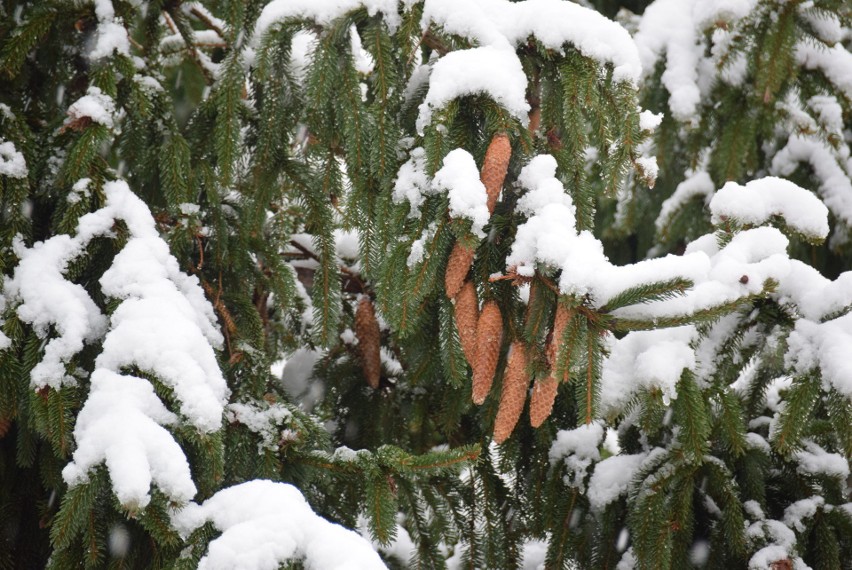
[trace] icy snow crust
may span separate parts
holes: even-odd
[[[207,522],[211,522],[222,534],[210,543],[208,553],[200,560],[199,570],[229,570],[235,568],[246,570],[277,570],[282,563],[293,558],[304,558],[307,568],[319,570],[376,570],[386,568],[379,556],[365,539],[354,532],[332,523],[316,515],[298,490],[292,485],[264,480],[255,480],[220,491],[200,505],[190,504],[173,517],[173,524],[184,537]]]

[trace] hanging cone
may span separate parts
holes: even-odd
[[[474,250],[457,241],[449,257],[445,273],[445,288],[446,294],[449,299],[454,299],[462,287],[470,268],[475,254]]]
[[[494,441],[499,444],[505,441],[511,434],[523,410],[530,378],[526,371],[527,363],[526,346],[520,341],[515,341],[512,345],[502,387],[501,398],[495,422],[494,433]]]
[[[570,322],[573,316],[573,311],[565,307],[560,303],[557,302],[557,308],[555,313],[551,339],[547,349],[547,354],[548,363],[551,368],[551,373],[555,374],[557,359],[564,334],[565,329]],[[565,376],[561,379],[567,382],[567,375],[568,371],[566,369]]]
[[[558,390],[559,382],[551,375],[544,379],[537,381],[533,387],[530,403],[530,422],[532,427],[537,428],[550,416]]]
[[[378,388],[381,374],[380,345],[380,331],[372,303],[368,296],[363,296],[359,301],[355,316],[355,332],[358,339],[358,348],[361,356],[363,373],[369,385],[374,389]]]
[[[499,358],[502,338],[502,317],[499,307],[495,301],[491,300],[485,303],[477,325],[476,336],[476,352],[473,366],[473,376],[472,399],[475,404],[482,405],[490,390]]]
[[[485,155],[480,177],[487,193],[487,203],[489,214],[493,212],[506,176],[511,156],[511,147],[509,138],[506,133],[496,133],[491,141]]]
[[[459,333],[460,342],[467,361],[472,365],[474,361],[476,353],[476,336],[477,324],[479,320],[479,310],[475,287],[471,281],[466,281],[463,286],[455,298],[455,308],[454,313],[455,323]]]
[[[535,135],[539,128],[541,120],[541,110],[540,106],[533,106],[528,116],[529,117],[528,130],[531,136],[535,136]]]
[[[2,418],[4,419],[0,419],[0,439],[3,439],[10,430],[13,423],[11,419],[7,418]]]

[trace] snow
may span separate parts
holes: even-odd
[[[529,540],[523,543],[521,555],[522,561],[521,570],[545,570],[546,566],[546,558],[548,547],[547,541],[541,540]]]
[[[797,467],[797,471],[804,475],[822,475],[835,478],[844,481],[850,476],[850,469],[847,461],[841,454],[826,452],[822,447],[811,441],[805,441],[803,450],[797,452],[793,455],[798,463]]]
[[[766,542],[770,543],[756,551],[749,560],[748,570],[765,570],[772,567],[774,562],[791,558],[795,568],[806,568],[800,558],[791,556],[796,546],[796,534],[787,526],[778,520],[769,519],[757,521],[746,528],[746,536],[752,543],[759,544]]]
[[[375,66],[375,61],[370,53],[363,49],[362,42],[356,26],[352,25],[350,29],[351,47],[355,70],[361,74],[368,75],[372,72]]]
[[[357,230],[349,230],[335,229],[333,233],[336,254],[340,259],[357,260],[360,256],[360,244],[359,235]]]
[[[695,352],[690,345],[698,339],[698,332],[693,325],[646,331],[635,331],[612,343],[610,355],[603,362],[601,376],[600,399],[602,411],[606,414],[615,414],[621,412],[641,387],[648,390],[657,389],[661,391],[664,402],[668,403],[677,397],[676,386],[684,370],[695,370],[696,364]]]
[[[691,255],[707,254],[711,266],[704,279],[697,272],[693,274],[694,287],[681,296],[659,301],[625,307],[613,311],[614,316],[623,318],[648,319],[689,315],[741,299],[746,296],[760,293],[766,280],[782,282],[790,270],[790,261],[785,252],[789,241],[778,229],[770,227],[759,227],[737,233],[724,248],[720,248],[715,235],[709,234],[690,243],[682,259],[686,259]]]
[[[394,202],[399,204],[407,201],[410,206],[409,217],[420,218],[420,208],[428,195],[434,195],[444,191],[448,194],[450,216],[454,218],[466,218],[470,220],[472,233],[478,237],[485,238],[483,228],[488,222],[490,216],[487,206],[487,194],[474,159],[468,152],[462,149],[456,149],[450,152],[444,157],[441,169],[436,172],[432,180],[427,176],[425,151],[421,146],[410,150],[409,158],[402,166],[397,175],[392,196]],[[434,234],[434,227],[430,226],[425,229],[423,234],[412,246],[412,251],[408,262],[410,267],[421,259],[423,246]]]
[[[835,216],[842,220],[848,225],[852,225],[852,182],[838,162],[838,158],[833,150],[826,143],[814,138],[797,135],[793,135],[788,140],[786,145],[774,155],[769,172],[782,176],[791,176],[798,167],[798,163],[805,162],[809,164],[820,183],[819,192],[824,203]],[[848,147],[845,147],[846,157],[848,161]]]
[[[323,383],[313,378],[314,367],[323,355],[318,351],[307,348],[300,348],[288,357],[281,376],[281,383],[283,388],[292,399],[300,404],[305,411],[310,411],[317,402],[321,399],[324,389]]]
[[[814,268],[798,260],[791,260],[789,277],[781,282],[778,289],[779,299],[782,303],[793,303],[804,318],[815,322],[819,322],[829,315],[841,312],[852,303],[852,272],[845,272],[839,275],[836,280],[832,281],[824,277]]]
[[[98,87],[90,86],[87,90],[87,94],[83,96],[71,105],[67,111],[68,118],[63,123],[67,125],[73,121],[83,118],[88,118],[95,122],[103,125],[109,128],[113,128],[115,121],[115,103],[112,98],[102,92]]]
[[[803,532],[806,528],[803,519],[812,518],[825,502],[823,498],[819,496],[814,496],[807,499],[799,500],[785,508],[783,520],[784,524],[790,528],[798,532]]]
[[[712,57],[705,57],[704,32],[724,21],[727,27],[748,15],[756,4],[756,0],[657,0],[648,6],[641,18],[638,30],[634,37],[645,76],[652,74],[658,61],[665,58],[665,69],[661,78],[663,85],[669,93],[669,107],[674,118],[680,121],[696,125],[701,99],[713,86],[712,79],[723,56],[727,56],[731,35],[714,30]],[[737,84],[745,70],[745,61],[736,60],[720,72],[730,84]]]
[[[823,240],[828,234],[828,209],[822,201],[810,192],[787,180],[774,177],[766,177],[751,181],[742,186],[732,181],[727,182],[713,197],[710,202],[711,220],[714,225],[722,225],[726,219],[732,219],[743,224],[756,226],[768,223],[773,216],[781,216],[789,227],[810,238]]]
[[[361,514],[358,519],[357,528],[359,533],[364,539],[369,541],[374,550],[381,552],[386,558],[390,557],[402,564],[407,564],[417,556],[417,547],[408,532],[402,525],[405,520],[403,513],[398,513],[396,519],[397,523],[393,535],[393,537],[387,545],[383,545],[371,537],[369,527],[369,523],[366,517]]]
[[[11,340],[2,332],[2,328],[5,323],[4,319],[0,316],[0,351],[3,351],[11,346]],[[0,315],[3,314],[6,308],[6,301],[5,297],[2,293],[2,289],[0,289]]]
[[[709,259],[704,255],[672,256],[644,261],[631,265],[613,266],[604,255],[602,243],[587,231],[577,233],[573,203],[556,176],[556,160],[547,155],[534,157],[521,172],[518,184],[530,191],[519,200],[519,211],[530,216],[519,226],[506,263],[508,268],[521,273],[528,272],[538,264],[560,271],[559,288],[563,294],[580,296],[589,295],[595,307],[602,307],[611,299],[626,289],[645,283],[681,278],[694,281],[703,279],[709,268]]]
[[[598,420],[571,430],[559,430],[549,452],[550,463],[554,464],[560,461],[564,463],[569,473],[564,479],[567,486],[582,488],[584,479],[588,468],[592,463],[600,460],[599,448],[604,436],[604,426]]]
[[[426,126],[431,123],[434,110],[441,108],[454,99],[468,95],[486,94],[525,125],[530,107],[526,100],[527,79],[520,61],[513,48],[507,45],[488,46],[450,52],[434,63],[429,80],[429,86],[425,99],[420,106],[416,126],[418,133],[422,134]]]
[[[233,403],[228,405],[226,415],[228,421],[241,423],[253,432],[260,436],[259,451],[266,450],[277,450],[281,433],[280,425],[286,420],[292,419],[292,413],[285,405],[278,403],[272,404],[247,402],[249,403]]]
[[[421,147],[416,147],[410,151],[408,160],[399,168],[395,182],[392,196],[393,202],[399,204],[407,200],[410,205],[409,217],[420,218],[420,207],[425,199],[422,195],[430,193],[430,180],[426,172],[426,161],[425,150]]]
[[[483,228],[488,222],[490,216],[487,204],[487,195],[486,190],[480,179],[479,172],[471,154],[462,149],[456,149],[445,155],[441,169],[436,172],[433,181],[433,188],[448,191],[450,216],[454,218],[466,218],[471,220],[471,232],[481,239],[485,237]]]
[[[703,197],[705,204],[709,202],[715,191],[715,185],[706,170],[687,172],[685,179],[679,183],[674,192],[662,203],[660,211],[655,223],[658,234],[663,234],[672,221],[674,217],[686,204],[694,199]]]
[[[788,351],[785,355],[785,364],[800,374],[804,374],[818,367],[821,371],[824,388],[832,387],[845,396],[852,398],[852,361],[848,358],[852,350],[852,312],[841,317],[822,323],[801,319],[796,322],[795,327],[788,338]]]
[[[26,178],[28,174],[27,164],[22,153],[18,152],[13,142],[3,141],[0,144],[0,176],[6,176],[21,179]]]
[[[289,484],[263,480],[254,480],[219,491],[201,504],[191,503],[174,515],[172,521],[183,537],[188,537],[191,532],[210,521],[222,534],[210,542],[208,550],[198,565],[199,570],[223,570],[237,568],[244,570],[277,570],[282,563],[295,559],[304,559],[307,568],[330,570],[368,570],[386,568],[368,541],[356,533],[324,519],[315,514],[298,489]]]
[[[365,8],[370,16],[381,13],[385,23],[391,31],[395,30],[401,21],[398,12],[398,0],[274,0],[265,5],[257,20],[251,44],[255,47],[260,43],[262,37],[274,26],[288,20],[311,20],[322,26],[327,26],[333,21],[348,13],[361,8]]]
[[[836,97],[829,95],[815,95],[808,99],[807,104],[814,112],[819,122],[829,132],[840,135],[844,129],[843,116],[843,110]]]
[[[433,240],[438,227],[435,222],[433,222],[423,230],[420,237],[412,242],[411,250],[406,262],[407,267],[411,268],[413,267],[422,261],[426,246],[429,243]]]
[[[799,64],[806,69],[821,71],[829,81],[849,99],[852,99],[852,54],[839,42],[828,48],[803,41],[796,45],[796,58]]]
[[[121,20],[116,18],[114,8],[111,0],[94,0],[96,17],[98,21],[97,27],[87,55],[90,60],[95,61],[111,56],[116,52],[121,55],[130,56],[130,42],[128,33]]]
[[[164,427],[186,422],[205,434],[220,429],[223,409],[229,393],[212,348],[223,343],[214,314],[195,277],[185,276],[159,236],[148,207],[121,181],[104,183],[105,207],[80,218],[76,236],[58,235],[28,249],[19,244],[16,248],[21,261],[5,288],[12,298],[22,303],[16,308],[22,321],[30,323],[43,338],[53,326],[58,334],[46,344],[44,357],[31,372],[31,384],[35,389],[47,386],[58,388],[74,381],[64,370],[84,343],[103,338],[102,350],[95,361],[89,393],[73,432],[77,445],[72,461],[63,469],[63,479],[72,486],[86,482],[90,469],[105,462],[118,500],[130,508],[144,507],[150,501],[150,485],[155,482],[165,494],[178,503],[188,501],[196,492],[183,450]],[[90,241],[97,236],[111,236],[116,219],[125,221],[129,234],[128,241],[99,281],[104,296],[122,301],[107,321],[83,288],[66,280],[63,275],[69,263],[82,254]],[[178,401],[181,418],[167,409],[156,395],[150,382],[123,372],[132,366],[152,374],[172,389]]]
[[[616,455],[607,458],[597,464],[588,484],[587,496],[591,507],[594,511],[600,512],[621,495],[626,493],[633,478],[640,468],[647,457],[647,454],[633,454],[631,455]]]
[[[640,113],[640,129],[644,131],[653,132],[661,123],[663,119],[663,114],[661,113],[656,114],[648,110],[645,110]]]
[[[31,371],[30,386],[36,390],[48,386],[57,389],[65,384],[73,384],[77,381],[66,373],[66,367],[85,344],[100,339],[107,327],[107,320],[81,285],[69,282],[63,276],[68,264],[82,252],[82,244],[68,235],[58,235],[44,242],[36,242],[32,248],[24,248],[19,241],[16,253],[20,260],[11,279],[7,278],[4,287],[8,302],[13,306],[17,304],[16,312],[21,321],[32,325],[35,332],[42,339],[47,338],[52,327],[57,335],[47,341],[42,359]]]
[[[72,460],[62,471],[64,481],[71,487],[88,482],[88,472],[101,463],[105,463],[117,498],[121,504],[130,509],[143,508],[150,502],[149,490],[153,481],[171,500],[181,503],[190,500],[196,492],[187,460],[181,447],[164,427],[176,424],[179,420],[161,403],[149,381],[129,375],[122,375],[106,369],[98,369],[92,375],[89,396],[78,416],[74,431],[77,446]]]
[[[635,45],[625,29],[597,12],[574,3],[557,0],[529,0],[515,4],[504,0],[469,0],[463,3],[452,0],[425,0],[421,27],[426,29],[431,23],[441,27],[445,32],[465,37],[481,45],[507,45],[515,47],[527,42],[532,35],[547,48],[562,52],[565,43],[570,44],[584,55],[597,61],[602,65],[611,63],[615,80],[637,83],[641,73],[641,66]]]
[[[654,182],[655,182],[659,172],[659,168],[656,157],[652,156],[650,157],[642,156],[635,159],[635,161],[640,170],[642,176],[648,183],[650,187],[653,187]]]
[[[657,0],[649,5],[640,21],[639,28],[634,37],[643,69],[646,74],[652,73],[658,60],[662,57],[666,57],[666,69],[662,76],[662,82],[669,93],[669,106],[674,118],[680,121],[690,121],[696,115],[701,95],[698,85],[698,63],[703,51],[696,31],[693,12],[696,2],[680,0]]]

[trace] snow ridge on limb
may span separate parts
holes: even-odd
[[[528,0],[519,4],[500,0],[474,0],[462,3],[451,0],[425,0],[421,25],[425,31],[433,24],[447,33],[466,38],[479,45],[470,49],[454,51],[442,57],[433,65],[426,97],[420,107],[416,126],[420,134],[431,123],[433,110],[444,106],[456,97],[484,93],[502,106],[523,125],[527,124],[530,107],[526,100],[527,79],[514,48],[534,36],[547,48],[562,51],[566,43],[570,44],[586,57],[596,60],[602,65],[613,65],[613,79],[636,85],[641,75],[641,66],[636,46],[625,28],[594,11],[572,3],[555,0]]]
[[[774,216],[781,216],[789,228],[814,241],[823,241],[829,233],[828,218],[828,209],[822,201],[810,192],[787,180],[774,177],[766,177],[750,181],[744,187],[732,181],[727,183],[713,197],[710,203],[710,208],[712,215],[711,222],[718,226],[728,219],[732,219],[739,223],[754,226],[765,224]]]
[[[192,502],[174,516],[172,523],[185,538],[209,521],[223,534],[210,542],[208,550],[198,565],[199,570],[222,570],[240,567],[245,570],[276,570],[285,561],[304,558],[307,567],[334,570],[363,570],[384,569],[385,566],[368,541],[356,533],[326,520],[314,513],[298,489],[289,484],[263,480],[255,480],[219,491],[200,505]]]
[[[48,342],[43,360],[32,370],[31,385],[35,388],[58,387],[75,381],[65,371],[84,343],[103,339],[103,350],[96,360],[89,393],[74,430],[77,447],[72,460],[63,471],[63,478],[71,487],[87,482],[90,469],[105,462],[116,494],[122,504],[131,508],[145,507],[150,500],[150,486],[153,481],[172,500],[185,503],[195,495],[195,488],[184,452],[164,426],[187,423],[202,433],[218,431],[229,392],[212,349],[222,343],[213,311],[205,299],[196,278],[185,275],[159,235],[147,206],[121,181],[105,183],[106,205],[80,219],[76,236],[58,235],[31,248],[17,247],[21,261],[7,287],[13,301],[21,301],[17,315],[45,337],[52,326],[59,335]],[[125,222],[130,239],[100,280],[104,296],[122,301],[107,321],[82,287],[64,279],[69,264],[82,253],[93,238],[113,235],[116,220]],[[151,382],[126,373],[132,367],[156,377],[174,392],[181,417],[167,409],[154,392]]]
[[[369,15],[382,14],[385,22],[392,31],[400,24],[397,0],[274,0],[265,6],[257,20],[252,41],[252,45],[258,45],[263,35],[274,26],[289,19],[313,20],[321,25],[326,25],[349,12],[362,8],[366,9]]]
[[[674,280],[702,281],[709,270],[709,259],[701,252],[683,256],[669,256],[618,267],[610,263],[603,250],[603,244],[588,231],[576,232],[576,208],[556,175],[556,160],[550,155],[535,156],[522,170],[518,180],[520,185],[529,191],[518,201],[518,210],[527,215],[527,220],[519,225],[515,241],[507,258],[507,267],[522,275],[532,275],[537,267],[546,271],[561,271],[558,285],[561,294],[579,296],[589,295],[594,308],[604,307],[631,289],[652,283]]]
[[[482,45],[507,44],[514,47],[524,43],[532,35],[547,48],[561,51],[566,43],[570,44],[587,57],[614,66],[614,80],[638,83],[642,69],[637,49],[628,32],[620,25],[597,12],[574,3],[557,0],[530,0],[514,3],[503,0],[473,0],[462,2],[451,0],[425,0],[421,24],[424,29],[433,24],[443,28],[445,32],[465,37]]]

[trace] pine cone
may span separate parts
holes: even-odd
[[[10,430],[13,423],[11,419],[7,418],[2,418],[4,419],[0,419],[0,439],[3,439]]]
[[[520,341],[515,341],[512,345],[504,378],[500,402],[494,428],[494,441],[499,444],[505,441],[511,434],[523,410],[530,378],[526,371],[527,363],[526,346]]]
[[[475,253],[473,249],[469,248],[460,242],[457,241],[449,257],[445,273],[445,286],[446,294],[449,299],[454,299],[462,287],[472,264]]]
[[[557,363],[557,359],[564,334],[565,329],[570,322],[573,316],[573,311],[565,307],[560,303],[557,303],[557,308],[555,313],[551,339],[547,349],[547,357],[552,373],[555,373]],[[568,370],[566,368],[565,375],[561,380],[567,381]]]
[[[369,385],[374,389],[378,388],[381,374],[380,346],[381,346],[379,325],[376,319],[373,305],[368,296],[362,296],[355,313],[355,332],[358,339],[358,348],[361,356],[363,373]]]
[[[490,391],[499,358],[502,338],[502,317],[499,307],[495,301],[491,300],[485,303],[477,325],[476,336],[476,349],[475,360],[473,364],[473,380],[472,399],[475,404],[481,405]]]
[[[559,383],[557,379],[551,375],[544,379],[536,382],[533,387],[530,403],[530,422],[532,427],[537,428],[550,416],[557,393]]]
[[[467,361],[472,365],[474,361],[476,353],[476,336],[477,324],[479,320],[479,310],[475,287],[471,281],[466,281],[461,289],[455,298],[455,309],[454,313],[455,323],[459,333],[460,342]]]
[[[534,137],[539,128],[541,120],[541,110],[540,106],[535,105],[531,110],[529,114],[528,132]]]
[[[487,191],[487,203],[489,214],[493,212],[506,176],[511,155],[511,147],[509,137],[504,133],[498,133],[493,136],[485,155],[480,177]]]

